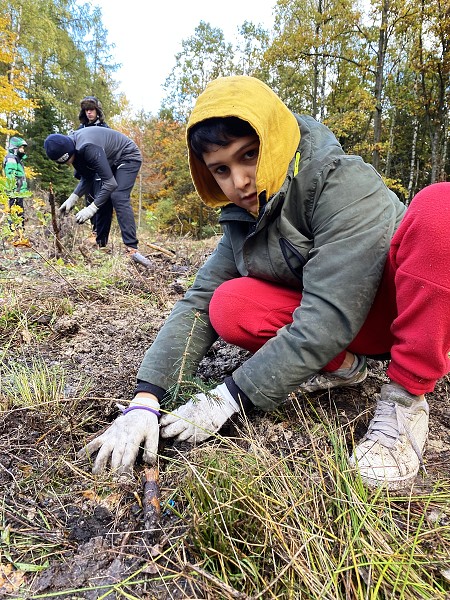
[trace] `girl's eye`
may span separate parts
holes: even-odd
[[[251,149],[253,150],[249,150],[245,153],[245,157],[248,159],[252,159],[258,156],[258,149]]]
[[[216,174],[223,175],[225,172],[226,174],[227,167],[223,166],[220,166],[215,169]]]

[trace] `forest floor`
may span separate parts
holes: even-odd
[[[151,344],[171,308],[192,282],[195,272],[214,247],[216,239],[196,243],[193,239],[141,236],[140,251],[152,261],[151,269],[133,263],[123,254],[119,238],[115,230],[110,254],[96,250],[86,227],[75,227],[71,217],[67,218],[64,260],[55,258],[51,232],[30,227],[30,247],[14,247],[5,242],[0,250],[0,335],[3,347],[0,377],[0,481],[1,487],[0,596],[7,598],[214,598],[248,598],[245,594],[212,584],[188,537],[189,523],[182,500],[177,495],[177,486],[184,474],[170,468],[171,460],[187,460],[197,450],[186,444],[160,443],[161,516],[156,533],[149,534],[144,528],[143,464],[137,464],[134,480],[121,485],[108,476],[93,477],[87,460],[76,458],[84,443],[119,414],[115,403],[132,398],[137,370],[147,347]],[[295,394],[287,401],[306,405],[312,431],[318,412],[331,413],[341,426],[348,446],[365,432],[381,384],[385,381],[386,362],[369,361],[370,375],[361,386],[305,397]],[[429,493],[439,482],[450,483],[450,380],[445,377],[428,397],[430,408],[430,433],[425,456],[427,473],[419,476],[413,494]],[[253,413],[251,426],[265,439],[268,451],[279,456],[304,438],[295,414],[288,406],[279,415]],[[245,360],[246,353],[219,340],[201,363],[198,374],[202,379],[220,381]]]

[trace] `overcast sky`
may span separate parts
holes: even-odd
[[[238,26],[247,21],[262,25],[268,29],[272,29],[273,21],[272,10],[276,0],[111,0],[89,0],[93,6],[98,6],[102,9],[104,27],[108,30],[108,40],[115,45],[114,60],[122,65],[121,69],[115,73],[115,79],[120,82],[119,91],[124,92],[136,111],[143,109],[154,114],[158,111],[163,94],[162,86],[175,63],[175,54],[180,51],[182,40],[192,36],[200,21],[205,21],[213,27],[221,28],[228,42],[234,42]]]

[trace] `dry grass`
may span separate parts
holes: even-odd
[[[431,494],[396,497],[380,492],[369,492],[349,469],[343,433],[331,422],[324,422],[312,432],[307,415],[298,407],[298,422],[291,424],[307,432],[304,443],[280,450],[268,449],[264,438],[247,425],[240,440],[224,439],[179,457],[168,470],[166,477],[174,477],[179,481],[175,493],[188,526],[185,543],[194,555],[197,564],[217,578],[216,597],[230,598],[221,587],[221,582],[249,598],[277,598],[353,599],[380,598],[430,599],[445,598],[450,588],[442,574],[450,557],[450,484],[438,484]],[[205,580],[210,588],[214,589],[211,580]]]

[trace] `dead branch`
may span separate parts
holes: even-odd
[[[156,531],[160,532],[159,523],[161,515],[159,479],[159,475],[158,468],[154,467],[152,468],[145,468],[142,476],[143,488],[143,503],[144,524],[145,530],[153,537]]]
[[[162,253],[172,258],[176,258],[176,254],[173,252],[160,246],[156,245],[152,243],[144,242],[148,247],[154,250]]]
[[[61,243],[60,237],[60,233],[56,217],[55,200],[52,184],[50,182],[49,189],[48,200],[50,205],[51,213],[52,225],[55,236],[56,247],[56,251],[57,257],[61,257],[63,253],[63,247]]]

